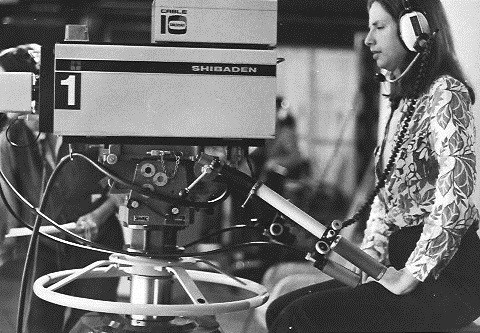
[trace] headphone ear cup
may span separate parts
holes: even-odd
[[[424,14],[420,12],[416,11],[410,11],[405,13],[400,17],[399,22],[399,30],[400,38],[406,48],[410,51],[418,53],[422,51],[422,47],[425,43],[419,41],[419,38],[423,39],[430,34],[430,28],[427,20]]]

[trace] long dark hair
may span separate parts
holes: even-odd
[[[416,63],[408,73],[400,80],[393,85],[390,99],[393,104],[397,104],[399,100],[406,97],[408,98],[417,97],[418,92],[413,91],[414,83],[417,77],[420,67],[424,66],[425,73],[419,87],[419,93],[425,92],[434,81],[439,77],[443,75],[449,75],[462,82],[468,89],[472,105],[475,101],[475,94],[472,87],[468,84],[455,52],[453,40],[449,23],[443,6],[440,0],[423,0],[419,1],[409,0],[413,10],[422,12],[426,17],[432,32],[436,32],[434,37],[431,41],[428,55],[421,61]],[[374,2],[378,2],[393,18],[398,19],[405,10],[405,8],[402,0],[368,0],[367,9],[369,9]],[[413,52],[409,52],[404,68],[412,61],[416,54]]]

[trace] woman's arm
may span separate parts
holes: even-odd
[[[78,218],[76,222],[77,226],[75,230],[76,233],[81,234],[85,238],[91,240],[95,240],[100,227],[101,228],[102,224],[106,222],[111,215],[117,212],[119,206],[121,202],[121,198],[116,195],[111,195],[109,194],[106,200],[98,207],[94,210]]]
[[[475,184],[476,167],[474,147],[475,137],[475,128],[470,99],[466,87],[458,81],[452,78],[442,78],[433,93],[430,104],[434,109],[431,114],[430,129],[431,133],[430,141],[438,162],[439,171],[435,191],[435,200],[430,214],[425,223],[423,231],[417,245],[406,264],[406,269],[418,279],[423,282],[431,272],[437,276],[445,267],[456,252],[462,237],[473,222],[478,219],[478,212],[472,202],[472,196]]]
[[[364,232],[364,236],[360,248],[373,257],[377,259],[384,264],[388,264],[388,244],[389,228],[385,222],[385,217],[386,213],[384,204],[381,201],[378,196],[376,196],[372,205],[370,214],[366,224],[366,228]]]

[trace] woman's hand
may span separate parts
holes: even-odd
[[[354,272],[361,277],[361,284],[363,284],[371,281],[375,281],[377,280],[371,279],[369,279],[369,276],[364,272],[359,269],[360,268],[355,267]],[[366,248],[368,249],[363,249],[364,252],[369,255],[373,258],[377,260],[379,260],[380,256],[379,256],[378,252],[371,248]]]
[[[109,195],[106,201],[105,201],[97,208],[91,212],[80,217],[78,219],[76,222],[76,227],[75,232],[80,235],[84,238],[91,241],[95,241],[96,237],[98,236],[99,228],[106,222],[110,215],[116,212],[123,199],[121,196]]]
[[[388,267],[385,273],[380,280],[377,281],[371,277],[368,278],[366,282],[377,282],[384,286],[388,290],[393,293],[397,295],[402,295],[407,294],[414,290],[420,281],[417,279],[405,268],[398,270],[392,267]]]
[[[97,237],[99,228],[98,225],[98,220],[96,214],[90,213],[79,217],[76,223],[75,233],[86,239],[90,241],[94,241]]]

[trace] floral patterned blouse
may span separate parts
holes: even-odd
[[[405,266],[418,280],[424,281],[431,272],[436,279],[449,262],[456,252],[463,236],[471,225],[478,229],[479,215],[472,198],[476,176],[476,158],[474,150],[475,128],[470,99],[467,89],[461,82],[449,76],[442,76],[435,81],[427,93],[419,97],[408,131],[386,184],[374,200],[361,248],[375,250],[380,261],[388,265],[388,241],[391,234],[401,228],[423,224],[423,231]],[[402,121],[391,121],[389,132],[393,132],[395,139],[402,125]],[[389,141],[387,136],[385,154],[389,155],[393,148],[394,143]],[[377,148],[376,157],[377,164],[384,164],[382,155]],[[405,112],[407,108],[406,103],[401,103],[396,112]]]

